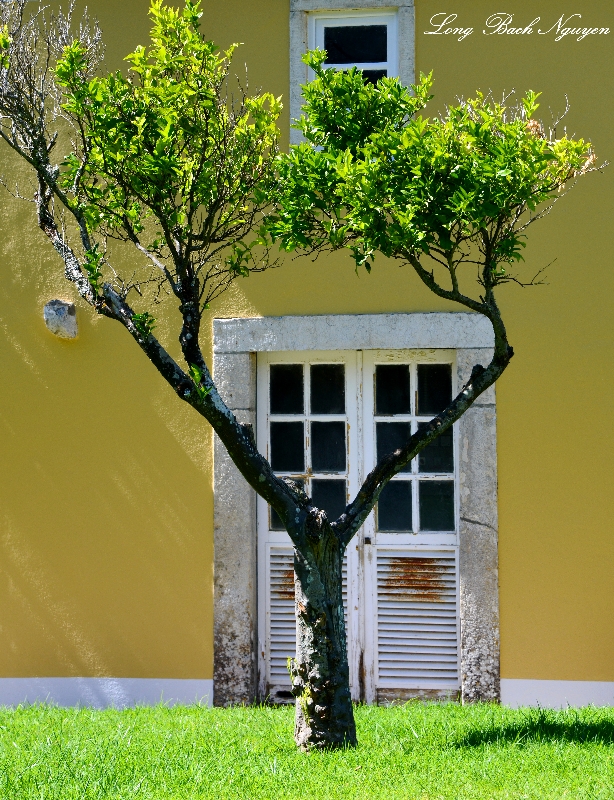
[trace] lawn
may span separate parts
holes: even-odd
[[[200,798],[265,800],[315,798],[324,800],[351,799],[417,800],[493,798],[614,798],[614,708],[555,711],[539,709],[512,710],[499,706],[413,703],[389,708],[361,706],[355,710],[360,744],[356,750],[304,755],[295,750],[292,739],[292,708],[248,707],[213,709],[202,707],[161,707],[101,711],[34,706],[0,710],[0,798],[4,800],[47,799]]]

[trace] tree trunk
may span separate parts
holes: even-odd
[[[295,550],[294,562],[297,633],[296,659],[289,659],[289,669],[296,701],[295,741],[303,749],[332,749],[356,745],[356,734],[349,683],[349,671],[342,591],[342,568],[344,549],[327,520],[318,514],[317,527],[317,538],[307,536],[307,544]]]

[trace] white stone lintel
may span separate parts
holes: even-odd
[[[477,314],[461,312],[429,312],[431,313],[335,315],[215,319],[213,323],[214,350],[216,354],[316,350],[421,349],[480,349],[493,347],[494,339],[491,325],[487,319]]]

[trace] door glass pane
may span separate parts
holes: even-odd
[[[304,456],[305,443],[304,438],[304,422],[270,422],[271,466],[275,472],[305,472]]]
[[[311,414],[345,414],[345,369],[343,364],[319,364],[311,366]]]
[[[411,435],[411,424],[408,422],[376,422],[376,455],[378,463],[385,456],[404,446],[407,442]],[[411,471],[411,462],[402,468],[401,472],[407,472]]]
[[[420,527],[422,531],[453,531],[455,527],[454,522],[454,485],[452,481],[420,481],[419,488]]]
[[[377,505],[377,530],[383,532],[412,531],[412,507],[411,482],[396,480],[387,484],[380,495]]]
[[[418,366],[418,414],[433,415],[440,413],[448,406],[452,398],[452,379],[451,364],[424,364]]]
[[[352,26],[324,27],[324,48],[327,52],[326,64],[353,64],[369,62],[387,62],[387,25],[353,25]]]
[[[270,413],[275,414],[302,414],[304,410],[303,393],[303,364],[275,364],[270,366]]]
[[[269,506],[270,518],[270,530],[278,531],[281,530],[285,530],[284,526],[281,519],[277,513],[273,508]],[[294,482],[298,484],[299,486],[304,487],[304,482],[302,478],[293,477]]]
[[[452,429],[450,428],[443,434],[421,451],[418,457],[419,471],[423,473],[452,473],[454,468],[453,459],[453,442]],[[419,430],[426,428],[428,423],[418,423]]]
[[[345,480],[334,480],[314,479],[312,482],[312,499],[314,506],[325,511],[329,520],[332,521],[336,520],[340,515],[344,513],[347,505],[346,486]]]
[[[409,366],[405,364],[393,364],[391,365],[377,365],[375,369],[375,403],[377,415],[406,414],[411,413],[410,394],[410,377]]]
[[[335,422],[315,422],[311,423],[311,464],[313,472],[346,471],[346,423],[341,421]]]

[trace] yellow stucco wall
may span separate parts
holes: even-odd
[[[498,387],[498,426],[500,550],[501,675],[506,678],[614,680],[614,597],[611,580],[614,558],[612,477],[614,462],[612,426],[595,436],[589,433],[591,420],[608,419],[614,409],[612,390],[614,339],[612,335],[613,174],[611,169],[583,181],[543,220],[530,230],[526,255],[528,276],[557,258],[547,272],[549,285],[538,288],[509,287],[500,296],[516,356]],[[458,4],[459,21],[476,29],[461,43],[447,36],[424,35],[432,15],[442,10],[437,2],[417,2],[417,59],[420,70],[435,69],[438,102],[469,93],[479,87],[500,93],[507,88],[541,90],[543,119],[564,108],[566,93],[572,107],[566,121],[569,132],[592,139],[600,158],[612,160],[612,140],[614,76],[612,50],[614,35],[555,41],[555,34],[507,36],[481,34],[488,15],[501,9],[486,1]],[[523,28],[539,15],[541,30],[548,30],[565,10],[559,2],[510,2],[504,7]],[[613,27],[612,6],[605,2],[581,2],[568,13],[581,12],[583,25]]]
[[[95,318],[80,305],[80,339],[63,343],[47,332],[42,321],[42,304],[53,297],[73,298],[59,262],[32,223],[32,209],[2,196],[0,227],[0,369],[0,676],[89,676],[207,678],[212,676],[212,537],[211,436],[204,423],[180,403],[117,324]],[[498,387],[498,421],[502,678],[614,680],[614,601],[610,583],[614,561],[612,477],[611,385],[614,339],[611,329],[613,170],[587,178],[528,234],[526,276],[557,259],[548,272],[548,285],[532,289],[509,286],[500,297],[516,357]],[[458,23],[475,29],[465,40],[424,34],[441,4],[417,0],[416,53],[418,70],[435,72],[434,110],[477,89],[542,91],[544,117],[570,99],[569,131],[592,138],[601,158],[612,158],[613,97],[612,35],[554,42],[554,35],[483,36],[484,20],[496,9],[490,2],[458,3]],[[289,261],[280,269],[242,281],[211,309],[214,316],[384,312],[445,309],[407,271],[380,261],[371,276],[356,277],[348,260],[340,256],[331,259]],[[247,61],[251,84],[288,97],[288,0],[207,0],[204,24],[208,34],[222,45],[241,40],[236,69]],[[103,25],[111,65],[145,38],[147,0],[90,2]],[[513,0],[506,8],[523,27],[539,14],[547,28],[563,13],[559,3]],[[608,2],[581,3],[582,23],[614,27]],[[159,329],[174,351],[171,305]],[[595,419],[605,428],[596,436],[587,432]]]

